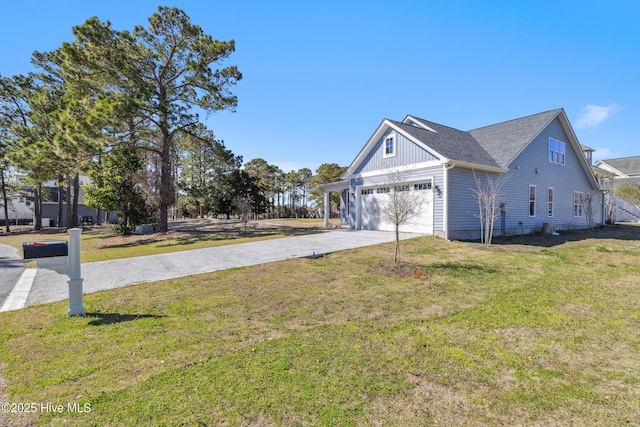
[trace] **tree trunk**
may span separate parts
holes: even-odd
[[[102,212],[100,208],[97,208],[96,211],[96,225],[102,225]]]
[[[129,212],[130,204],[127,202],[123,204],[122,217],[122,235],[129,234],[130,229],[129,224]]]
[[[66,197],[66,227],[69,228],[71,227],[72,218],[71,203],[71,184],[69,183],[67,184]]]
[[[164,232],[168,232],[168,219],[169,209],[172,204],[174,196],[171,164],[172,162],[172,158],[169,154],[169,146],[167,141],[167,146],[162,156],[161,161],[160,192],[159,215],[159,231]]]
[[[72,226],[77,228],[78,224],[79,214],[78,212],[79,192],[80,191],[79,184],[79,174],[76,173],[74,180],[74,193],[72,213]]]
[[[38,184],[34,190],[34,213],[35,217],[34,222],[34,228],[37,232],[42,229],[42,184]]]
[[[396,224],[395,234],[396,234],[394,255],[394,263],[398,263],[397,262],[399,247],[399,228]]]
[[[58,182],[58,208],[57,223],[57,227],[61,227],[62,225],[63,220],[64,202],[64,189],[63,182],[64,182],[61,178]]]
[[[171,141],[171,137],[167,128],[161,128],[160,133],[160,144],[161,148],[160,163],[159,207],[159,217],[158,228],[160,232],[168,232],[168,210],[172,203],[175,193],[173,190],[172,170]]]
[[[10,231],[9,219],[8,212],[8,199],[6,187],[6,183],[4,177],[4,169],[3,169],[1,170],[0,171],[0,182],[2,189],[3,205],[4,209],[5,227],[6,232],[9,233]]]

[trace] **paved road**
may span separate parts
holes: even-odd
[[[394,241],[394,233],[375,231],[333,230],[323,233],[217,247],[164,254],[84,264],[82,266],[85,294],[101,290],[111,289],[136,283],[149,282],[232,268],[271,262],[292,258],[311,256],[314,251],[317,255]],[[34,283],[25,305],[31,305],[66,299],[68,295],[67,277],[48,270],[38,270]],[[420,236],[416,234],[402,233],[400,238],[405,239]]]
[[[21,256],[15,248],[7,245],[0,244],[0,307],[1,307],[14,286],[24,271],[24,262]]]

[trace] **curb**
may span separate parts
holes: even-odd
[[[0,309],[0,312],[2,312],[21,309],[25,307],[28,297],[36,277],[37,269],[35,268],[29,268],[24,270],[24,271],[17,283]]]

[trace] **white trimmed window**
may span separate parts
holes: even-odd
[[[366,195],[375,193],[373,188],[366,188],[368,189],[363,189],[361,190],[361,194]]]
[[[388,187],[380,187],[376,189],[376,193],[379,194],[389,193],[390,192],[390,188]]]
[[[395,133],[390,134],[384,138],[384,156],[385,158],[390,157],[392,157],[396,155],[396,137]]]
[[[536,209],[536,186],[534,185],[530,185],[529,188],[529,216],[531,217],[535,217]]]
[[[574,192],[574,217],[582,217],[583,215],[583,193],[581,192]]]
[[[554,199],[554,189],[550,187],[548,189],[548,217],[553,217]]]
[[[549,162],[561,165],[565,165],[566,143],[553,138],[549,138],[548,158]]]

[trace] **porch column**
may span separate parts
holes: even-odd
[[[355,229],[360,230],[362,226],[361,223],[362,216],[361,209],[362,211],[361,202],[361,186],[357,185],[355,187],[355,196],[356,214]]]
[[[329,198],[330,193],[327,189],[324,192],[324,228],[328,228],[329,224],[330,214],[330,196]]]

